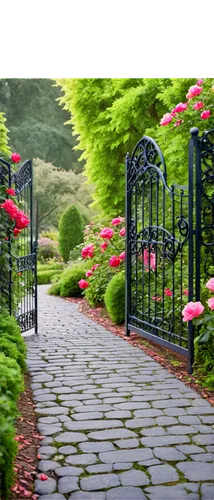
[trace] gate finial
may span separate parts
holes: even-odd
[[[190,129],[190,134],[193,136],[198,136],[199,132],[199,129],[196,127],[194,127]]]

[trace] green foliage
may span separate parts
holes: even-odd
[[[67,297],[81,297],[82,295],[82,291],[79,287],[78,283],[80,280],[85,278],[85,266],[83,265],[78,264],[74,265],[70,268],[66,269],[62,274],[59,282],[60,290],[60,296]]]
[[[73,132],[77,137],[78,145],[75,149],[83,151],[81,158],[86,161],[85,172],[90,183],[96,187],[93,195],[95,202],[94,206],[98,206],[105,214],[111,216],[118,212],[123,214],[125,206],[125,156],[127,151],[132,151],[135,144],[142,136],[146,128],[155,126],[159,121],[162,115],[166,110],[166,106],[158,97],[159,92],[170,83],[170,79],[141,79],[123,78],[117,79],[105,78],[95,79],[91,78],[81,79],[57,79],[57,84],[61,87],[63,94],[59,101],[69,113],[71,117],[70,123],[73,128]]]
[[[195,339],[194,343],[195,349],[195,356],[194,369],[200,373],[203,381],[203,385],[210,390],[214,390],[214,311],[210,312],[209,310],[205,311],[205,315],[200,318],[193,320],[195,326],[198,331],[199,335]]]
[[[13,464],[16,454],[17,454],[18,444],[14,439],[15,435],[15,429],[13,425],[13,418],[10,414],[9,410],[11,409],[10,400],[6,396],[2,396],[0,392],[0,468],[1,472],[0,485],[0,498],[7,500],[11,495],[10,489],[13,483],[14,472],[13,471]],[[7,417],[3,416],[5,412],[9,413]]]
[[[68,171],[56,168],[52,163],[47,163],[37,158],[33,160],[34,182],[34,197],[38,200],[39,208],[38,222],[39,224],[39,233],[42,229],[42,233],[40,237],[47,237],[54,240],[58,240],[57,232],[48,230],[53,227],[57,228],[60,216],[68,205],[74,204],[81,212],[85,218],[92,217],[93,212],[88,208],[92,200],[91,193],[91,188],[86,186],[86,178],[81,174],[77,174],[72,171]]]
[[[214,95],[211,89],[214,84],[214,79],[210,78],[205,78],[202,86],[203,90],[200,95],[190,99],[187,110],[176,115],[176,119],[181,119],[184,121],[178,126],[174,126],[175,120],[166,126],[158,126],[155,128],[150,128],[146,130],[146,134],[155,138],[164,155],[167,168],[168,180],[169,186],[173,183],[178,183],[182,185],[187,184],[188,178],[188,145],[190,138],[190,129],[193,127],[198,127],[201,133],[214,127]],[[193,78],[178,78],[172,79],[170,85],[162,89],[158,97],[167,108],[166,112],[170,113],[173,108],[180,102],[187,103],[186,97],[189,87],[196,84],[197,79]],[[200,116],[204,109],[211,111],[210,119],[202,120]],[[200,101],[204,102],[204,107],[199,110],[194,110],[193,105]]]
[[[38,241],[38,260],[43,264],[52,259],[59,259],[60,257],[58,249],[58,242],[57,242],[48,238],[40,238]]]
[[[111,279],[111,272],[108,268],[104,271],[103,267],[97,269],[92,278],[90,278],[90,283],[89,287],[85,289],[85,296],[87,300],[91,306],[103,305],[104,303],[104,297],[106,289],[110,279]]]
[[[60,283],[58,282],[55,283],[54,282],[50,288],[49,288],[47,293],[50,295],[60,295]]]
[[[16,360],[23,372],[25,369],[25,355],[19,351],[18,347],[16,346],[15,342],[12,341],[6,336],[0,338],[0,352],[2,353],[6,356],[15,360]]]
[[[38,285],[48,284],[51,283],[51,277],[57,274],[55,269],[49,269],[51,270],[39,271],[37,273],[37,279]],[[58,270],[58,274],[59,273],[63,271]]]
[[[120,272],[113,277],[109,283],[106,290],[104,298],[105,303],[107,311],[109,314],[113,322],[120,324],[124,322],[125,318],[125,272]]]
[[[4,339],[9,341],[13,343],[17,349],[19,353],[18,358],[18,362],[23,371],[25,370],[26,345],[24,340],[21,334],[20,328],[17,323],[14,317],[13,316],[9,316],[6,312],[2,312],[0,316],[0,340]],[[9,353],[10,357],[13,357],[10,355]],[[1,347],[0,350],[1,352]]]
[[[6,120],[3,113],[0,112],[0,157],[4,157],[4,155],[8,155],[10,152],[10,150],[8,146],[8,131],[5,125]],[[0,108],[1,110],[1,106]]]
[[[10,146],[13,151],[17,151],[23,159],[38,157],[47,162],[53,162],[56,166],[67,170],[71,169],[80,172],[83,167],[83,163],[79,164],[77,161],[79,155],[73,149],[76,143],[75,138],[71,135],[68,127],[64,125],[69,118],[69,114],[58,106],[57,100],[60,96],[60,90],[56,87],[51,79],[40,78],[32,79],[12,78],[12,79],[0,79],[0,110],[6,113],[7,119],[7,124],[10,131]]]
[[[50,262],[46,264],[42,264],[38,263],[37,266],[37,271],[41,271],[54,270],[59,270],[63,269],[63,263],[58,262],[54,263],[52,262]]]
[[[84,222],[81,213],[75,205],[73,205],[68,207],[62,215],[59,222],[59,242],[60,252],[65,262],[68,262],[70,254],[70,252],[75,246],[80,244],[83,240],[83,232]]]

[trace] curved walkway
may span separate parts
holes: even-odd
[[[98,325],[77,311],[79,305],[46,295],[47,285],[39,288],[39,335],[26,339],[28,350],[28,365],[32,378],[32,386],[36,408],[38,431],[44,436],[39,451],[41,458],[38,463],[38,469],[48,475],[49,479],[45,481],[36,480],[35,487],[41,500],[214,500],[214,410],[208,403],[143,352]]]

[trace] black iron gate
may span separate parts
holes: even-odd
[[[10,163],[0,158],[0,176],[1,184],[5,185],[9,188],[15,188],[16,199],[19,203],[19,207],[28,217],[30,221],[29,225],[23,229],[17,237],[12,239],[10,231],[8,231],[8,236],[7,241],[3,242],[1,249],[8,257],[9,263],[7,276],[0,276],[0,285],[2,290],[7,293],[7,301],[9,313],[15,316],[23,333],[33,328],[37,333],[37,233],[37,207],[34,207],[33,192],[33,177],[32,160],[27,160],[21,165],[17,172],[14,172],[13,168]]]
[[[143,137],[136,146],[131,157],[126,157],[126,253],[126,332],[127,336],[132,330],[147,338],[172,349],[188,357],[189,372],[191,372],[194,356],[193,339],[194,335],[192,322],[184,323],[182,319],[182,311],[187,302],[200,299],[201,276],[214,276],[214,197],[213,193],[214,181],[214,131],[210,131],[199,138],[197,129],[192,129],[189,150],[189,186],[168,186],[166,167],[162,153],[155,141],[149,137]],[[203,265],[201,261],[203,253]]]

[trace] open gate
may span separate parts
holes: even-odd
[[[161,150],[152,138],[144,136],[135,146],[132,156],[126,158],[126,335],[133,331],[153,341],[187,356],[189,373],[191,373],[194,359],[194,330],[192,322],[184,323],[182,319],[182,311],[188,301],[199,301],[207,279],[214,275],[214,130],[207,131],[200,138],[198,128],[192,128],[189,146],[189,176],[188,187],[176,185],[168,186],[166,167]]]
[[[9,313],[15,316],[20,326],[22,333],[32,329],[37,333],[37,210],[35,210],[33,196],[33,175],[32,160],[25,161],[16,172],[12,169],[11,164],[3,159],[0,159],[0,182],[10,188],[15,186],[16,198],[19,203],[19,207],[27,215],[30,220],[30,224],[22,230],[18,237],[10,241],[10,232],[8,235],[7,241],[2,243],[2,249],[8,257],[9,264],[8,267],[8,276],[3,276],[0,274],[0,283],[1,289],[8,297],[7,301]]]

